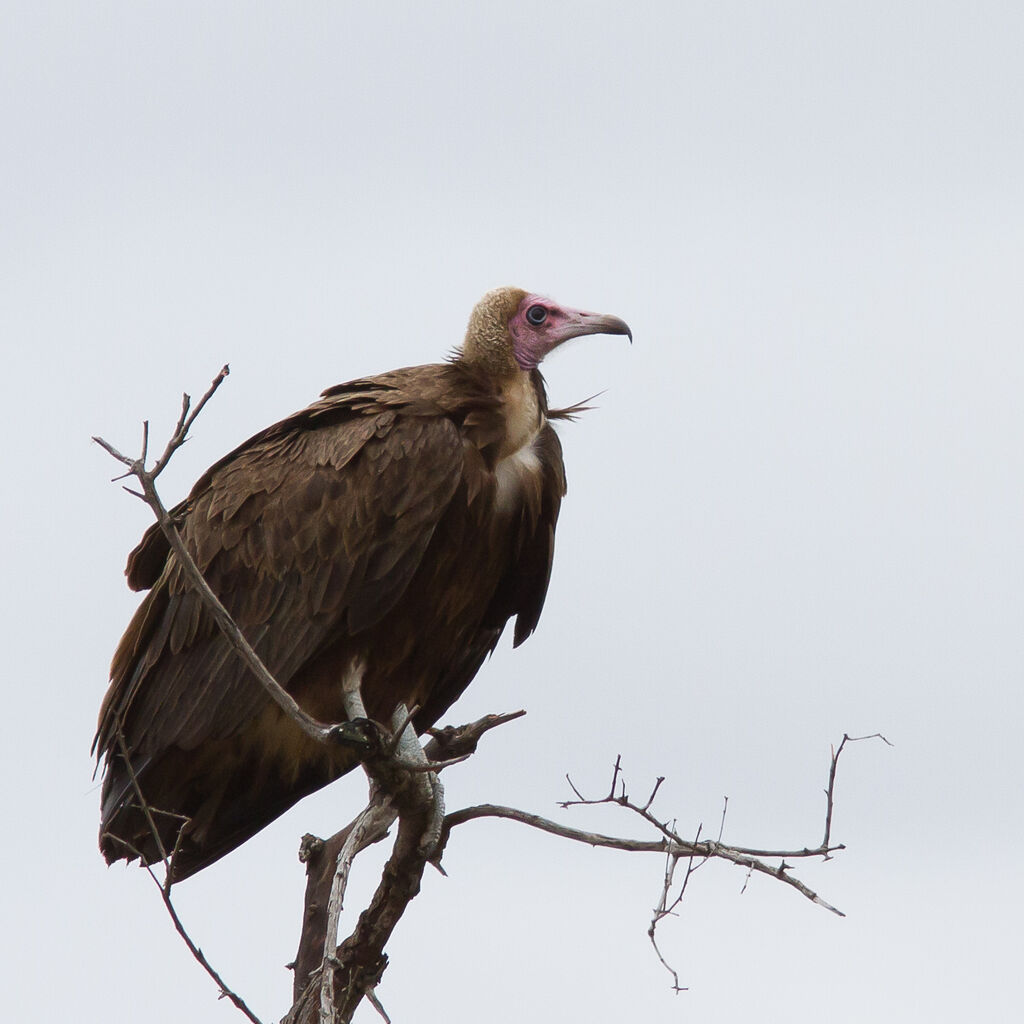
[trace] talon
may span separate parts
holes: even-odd
[[[374,722],[365,718],[358,718],[340,723],[331,727],[327,735],[328,741],[368,751],[378,746],[380,742],[380,731]]]

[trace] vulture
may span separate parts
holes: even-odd
[[[345,722],[341,681],[357,663],[362,671],[362,696],[370,719],[387,722],[400,703],[413,710],[416,732],[427,730],[464,691],[514,616],[514,645],[519,646],[537,627],[550,576],[556,523],[566,484],[560,443],[551,423],[574,410],[549,410],[539,364],[557,345],[584,334],[632,335],[618,317],[574,310],[514,287],[488,292],[472,312],[463,344],[447,362],[405,368],[331,387],[314,404],[253,436],[207,470],[171,514],[203,575],[272,674],[305,711],[323,723]],[[190,585],[159,526],[153,525],[129,557],[125,574],[132,590],[148,590],[115,651],[93,749],[104,765],[99,847],[107,860],[160,860],[160,849],[175,849],[174,878],[186,878],[230,852],[303,798],[348,772],[359,760],[353,748],[311,740],[273,703],[226,640]]]

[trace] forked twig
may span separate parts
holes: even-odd
[[[826,810],[824,834],[821,846],[829,849],[830,843],[832,819],[834,804],[834,791],[839,758],[847,742],[856,742],[872,739],[879,739],[889,746],[894,746],[881,732],[863,736],[851,737],[845,733],[838,747],[833,749],[828,782],[825,792],[826,796]],[[829,859],[827,852],[824,856],[826,860]]]

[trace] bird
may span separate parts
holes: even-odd
[[[468,686],[514,616],[513,643],[517,648],[535,631],[545,600],[553,558],[555,530],[566,482],[561,446],[551,421],[571,418],[580,408],[549,410],[540,363],[568,339],[596,334],[633,336],[621,318],[562,307],[548,298],[509,286],[488,292],[472,310],[462,345],[444,362],[400,369],[330,387],[315,403],[252,436],[207,470],[171,515],[199,570],[272,674],[304,711],[325,724],[346,721],[341,682],[356,663],[362,667],[361,693],[369,719],[386,723],[401,705],[413,710],[416,733],[429,729]],[[127,583],[146,593],[116,648],[92,750],[103,764],[100,847],[105,859],[155,863],[173,849],[173,880],[186,879],[238,847],[304,797],[342,776],[359,762],[351,747],[312,740],[272,701],[225,638],[189,581],[158,524],[152,525],[127,559]]]

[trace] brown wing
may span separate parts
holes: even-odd
[[[340,634],[356,634],[378,622],[403,594],[459,482],[463,463],[461,436],[455,424],[442,415],[410,414],[375,403],[364,387],[357,398],[338,396],[255,437],[207,472],[177,513],[185,541],[211,585],[276,678],[286,687],[295,671]],[[102,709],[96,743],[107,759],[103,813],[105,831],[134,799],[131,781],[120,757],[117,731],[121,731],[134,768],[145,785],[147,768],[169,751],[193,751],[210,741],[227,740],[266,710],[269,702],[212,622],[159,537],[150,532],[129,561],[129,576],[134,585],[153,583],[114,656],[111,685]],[[116,846],[107,855],[125,855]]]
[[[452,660],[443,678],[439,680],[416,718],[417,730],[422,731],[435,723],[462,693],[498,642],[508,620],[516,616],[513,644],[518,647],[536,629],[546,597],[554,552],[555,529],[562,499],[567,491],[560,441],[553,428],[547,424],[533,445],[540,464],[539,471],[524,481],[523,500],[517,521],[509,524],[503,570],[477,631],[464,645],[457,659]]]

